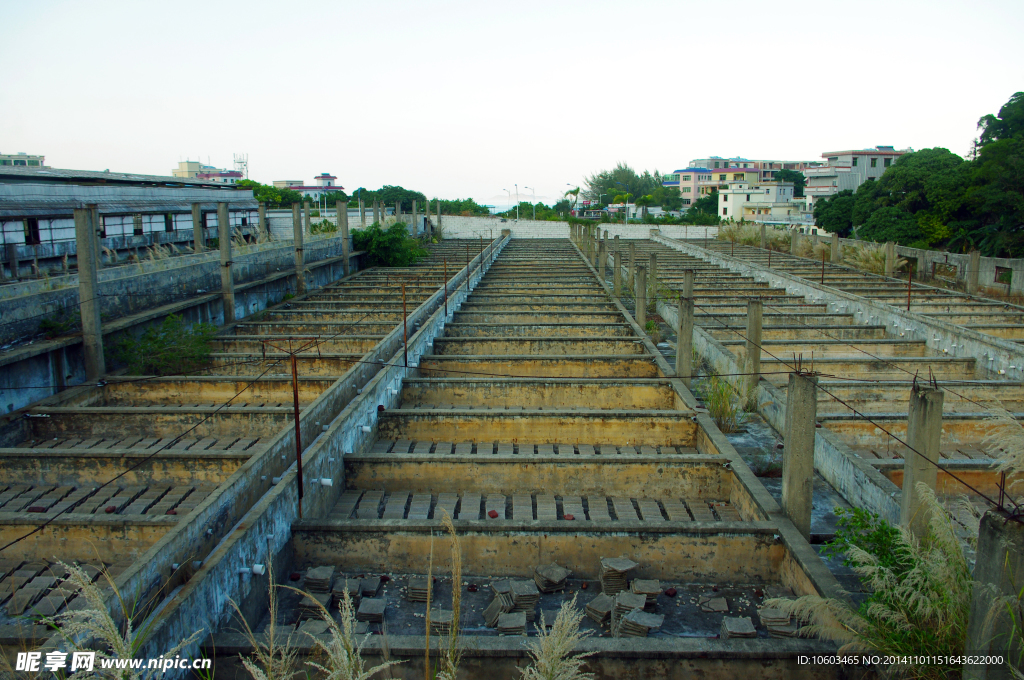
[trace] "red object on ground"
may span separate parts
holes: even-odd
[[[493,510],[488,511],[488,516],[493,519],[497,518],[498,517],[498,513],[497,511],[492,509]]]
[[[106,507],[105,510],[106,513],[109,514],[116,512],[116,507],[111,505]]]
[[[673,587],[669,587],[665,592],[665,595],[671,597],[675,597],[677,594],[677,589]]]
[[[756,597],[762,597],[764,596],[764,592],[760,589],[755,589],[754,593]]]
[[[386,410],[385,409],[384,405],[378,405],[377,410],[378,412],[382,412]]]
[[[467,587],[467,591],[470,592],[474,593],[478,591],[478,586],[475,584],[469,584]]]
[[[588,583],[584,581],[581,585],[581,589],[586,590],[584,589],[588,589]]]
[[[565,520],[571,521],[575,519],[573,514],[565,514],[564,517]]]
[[[293,581],[297,581],[301,578],[301,574],[298,572],[291,572],[289,576],[290,580]]]
[[[46,508],[39,506],[31,506],[27,508],[27,512],[32,513],[42,513],[46,512]]]
[[[165,514],[170,515],[175,515],[177,514],[176,510],[172,508],[172,509],[167,510]]]
[[[382,583],[386,583],[390,581],[391,580],[390,576],[385,575],[381,575],[380,579]]]

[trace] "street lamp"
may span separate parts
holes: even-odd
[[[519,218],[519,199],[518,184],[513,184],[516,188],[517,203],[516,208],[516,219],[518,222]]]
[[[508,200],[506,213],[507,212],[511,209],[511,193],[508,189],[503,189],[508,195]]]
[[[524,186],[524,189],[530,189],[532,193],[533,209],[533,218],[534,222],[536,219],[535,194],[535,189],[528,187]]]

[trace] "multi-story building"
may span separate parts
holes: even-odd
[[[23,152],[15,154],[4,154],[0,153],[0,166],[9,166],[32,167],[40,168],[45,167],[45,157],[41,155],[30,155]]]
[[[738,221],[804,223],[809,221],[804,198],[795,198],[794,184],[789,182],[753,182],[741,180],[728,182],[726,189],[719,188],[719,215],[722,219]]]
[[[222,169],[196,161],[186,161],[179,162],[177,169],[172,170],[172,176],[178,178],[192,178],[226,184],[235,184],[244,177],[241,171]]]
[[[314,177],[315,185],[294,184],[290,181],[275,181],[273,186],[281,188],[287,188],[308,196],[313,200],[319,200],[321,194],[330,192],[343,190],[344,188],[336,183],[337,177],[325,172]]]
[[[912,152],[910,148],[898,150],[891,146],[877,146],[869,149],[836,151],[823,153],[822,157],[826,159],[826,164],[803,171],[808,181],[803,191],[808,200],[808,210],[812,210],[815,202],[844,190],[856,191],[858,187],[866,181],[876,179],[902,155]]]
[[[769,159],[749,159],[741,157],[734,157],[726,158],[718,156],[713,156],[705,158],[695,159],[690,162],[690,167],[700,167],[712,170],[742,169],[757,170],[759,174],[755,181],[771,181],[779,170],[785,169],[803,172],[807,169],[824,165],[821,161],[785,160]]]

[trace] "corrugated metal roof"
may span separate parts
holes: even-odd
[[[71,216],[73,209],[95,204],[101,214],[190,212],[192,203],[200,203],[203,210],[215,210],[219,202],[228,201],[233,209],[258,209],[251,190],[222,191],[202,185],[171,187],[112,185],[42,184],[17,183],[11,184],[0,183],[0,218],[47,217]]]
[[[120,184],[186,186],[197,186],[215,188],[229,191],[236,189],[232,186],[221,183],[189,178],[180,178],[168,176],[156,176],[131,173],[45,168],[30,168],[18,166],[0,166],[0,182],[64,183],[101,184],[107,183]]]

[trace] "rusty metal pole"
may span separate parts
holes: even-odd
[[[768,268],[772,267],[771,266],[771,257],[772,249],[769,245],[768,252]]]
[[[404,358],[404,362],[406,369],[408,366],[407,343],[408,338],[407,329],[407,318],[406,303],[405,284],[404,281],[401,285],[402,294],[403,316],[403,321],[404,343],[403,348]]]
[[[734,239],[731,243],[731,251],[730,255],[733,256],[734,256],[735,250],[735,243]]]
[[[302,465],[302,461],[301,457],[302,453],[301,434],[299,415],[299,395],[297,381],[297,361],[296,354],[292,352],[291,357],[292,384],[293,390],[296,452],[298,494],[298,517],[302,520],[302,501],[304,493]]]
[[[447,317],[448,312],[448,308],[447,283],[447,262],[445,257],[444,262],[444,278],[443,282],[444,288],[444,296],[445,316]]]

